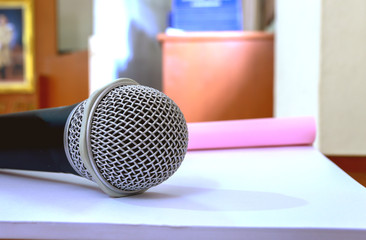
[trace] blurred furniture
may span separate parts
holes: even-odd
[[[273,34],[261,32],[250,32],[235,31],[231,32],[190,32],[173,35],[161,34],[157,36],[162,45],[163,57],[163,91],[177,103],[185,115],[188,122],[207,121],[250,118],[272,117],[273,113],[273,42],[274,38]]]
[[[30,110],[38,108],[55,107],[72,104],[83,100],[88,97],[88,50],[66,54],[59,54],[57,48],[57,18],[56,13],[57,5],[56,0],[34,0],[34,11],[35,61],[35,75],[36,89],[34,93],[14,93],[0,94],[0,114],[14,112]]]
[[[199,1],[172,0],[170,16],[169,15],[170,23],[170,27],[187,31],[226,31],[243,30],[243,13],[242,0],[237,0],[215,1],[217,0]]]
[[[39,82],[39,107],[54,107],[72,104],[83,100],[88,97],[88,50],[66,54],[59,54],[57,43],[57,4],[55,0],[35,0],[36,47],[36,71]]]

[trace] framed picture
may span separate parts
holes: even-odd
[[[33,5],[33,0],[1,0],[0,3],[0,93],[25,92],[34,92],[34,61],[33,30],[34,26]]]

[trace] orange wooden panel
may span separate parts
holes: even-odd
[[[49,64],[48,68],[49,74],[41,75],[39,80],[40,88],[40,107],[42,108],[69,105],[85,100],[88,96],[88,51],[82,51],[69,54],[49,56],[48,60]]]
[[[264,33],[229,32],[211,33],[189,33],[184,36],[175,36],[159,35],[158,38],[162,41],[163,53],[163,91],[177,103],[185,115],[188,122],[269,117],[273,117],[273,35]]]
[[[68,105],[85,100],[88,96],[88,55],[87,51],[77,52],[66,54],[59,54],[57,47],[57,4],[55,0],[35,0],[35,15],[36,51],[36,70],[39,89],[38,93],[39,99],[39,108],[54,107]]]
[[[24,111],[33,110],[37,108],[37,96],[34,94],[21,94],[13,93],[11,94],[0,94],[0,114],[4,114],[7,113]]]

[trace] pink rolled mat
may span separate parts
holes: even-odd
[[[258,119],[236,120],[209,122],[188,123],[189,139],[188,150],[232,148],[247,147],[283,146],[296,145],[312,145],[315,139],[316,133],[316,128],[315,119],[312,117],[295,117],[291,118],[264,118]]]

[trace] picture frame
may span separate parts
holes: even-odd
[[[33,93],[35,89],[34,77],[35,79],[34,66],[34,11],[33,0],[1,0],[0,3],[0,93]]]

